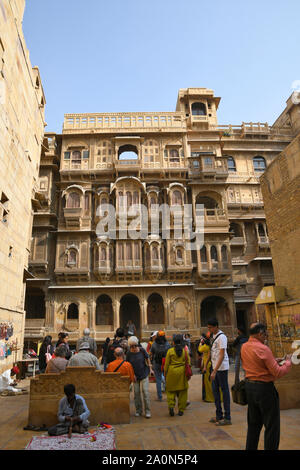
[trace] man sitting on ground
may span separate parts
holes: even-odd
[[[97,356],[97,345],[95,339],[91,338],[90,335],[90,330],[89,328],[85,328],[83,331],[83,337],[79,338],[76,345],[76,351],[78,352],[82,343],[84,343],[88,342],[90,346],[90,352],[96,356]]]
[[[90,346],[88,342],[85,342],[80,345],[78,354],[73,355],[69,361],[67,366],[95,366],[97,370],[101,370],[100,369],[99,361],[95,355],[90,353]]]
[[[72,383],[64,386],[65,397],[60,400],[59,405],[58,416],[59,424],[53,426],[48,429],[48,434],[51,436],[56,436],[69,433],[69,437],[72,432],[83,433],[88,432],[89,422],[87,419],[90,414],[85,401],[83,397],[75,393],[75,387]]]
[[[114,352],[115,358],[116,358],[114,361],[110,362],[108,366],[107,367],[106,372],[118,372],[123,376],[129,376],[130,380],[130,383],[134,382],[134,373],[133,368],[131,364],[125,360],[124,350],[120,347],[117,347]]]

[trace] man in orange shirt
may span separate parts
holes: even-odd
[[[106,367],[106,372],[118,372],[122,375],[125,376],[129,376],[130,380],[130,384],[134,382],[134,372],[133,368],[131,364],[125,360],[124,354],[124,350],[120,347],[117,347],[114,352],[116,359],[108,364],[107,369]]]
[[[264,441],[264,450],[277,450],[279,446],[280,436],[280,415],[279,398],[278,393],[274,385],[274,381],[287,374],[291,367],[291,355],[287,355],[284,365],[278,365],[283,359],[275,359],[270,348],[265,343],[267,336],[266,325],[259,323],[253,323],[250,328],[250,337],[248,341],[241,346],[241,358],[244,369],[246,373],[246,392],[248,404],[248,413],[247,417],[248,427],[247,435],[246,450],[257,450],[261,430],[263,425],[265,426]]]

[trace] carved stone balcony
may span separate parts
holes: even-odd
[[[81,221],[83,213],[83,209],[81,208],[66,208],[68,207],[64,208],[64,215],[66,224],[66,228],[80,228],[81,226]]]
[[[136,260],[130,259],[132,260],[117,260],[116,262],[116,266],[115,270],[117,278],[120,281],[125,280],[123,281],[134,280],[138,280],[142,279],[143,274],[143,270],[142,261],[140,260]]]
[[[160,279],[163,272],[164,272],[164,268],[162,260],[158,259],[154,260],[152,259],[149,264],[145,264],[145,269],[144,267],[145,274],[149,279],[156,280]]]
[[[188,127],[197,127],[203,129],[208,129],[209,125],[209,117],[206,115],[190,115],[187,120],[187,123]]]
[[[218,262],[213,261],[209,262],[202,262],[198,267],[198,276],[201,282],[202,282],[208,287],[213,287],[224,284],[232,275],[232,270],[230,264],[227,262]]]
[[[111,276],[113,272],[113,269],[109,260],[101,260],[96,262],[94,268],[93,272],[97,279],[101,281],[106,280],[108,280]]]
[[[191,264],[180,263],[176,263],[176,265],[169,265],[167,268],[167,276],[169,280],[190,280],[192,275],[193,266],[191,262]]]
[[[233,237],[230,241],[230,245],[235,246],[244,246],[246,243],[246,239],[243,237]]]
[[[57,283],[61,284],[74,282],[78,283],[79,282],[86,282],[90,280],[90,273],[88,269],[86,267],[82,268],[75,266],[67,265],[69,266],[67,266],[63,268],[56,268],[54,271]]]
[[[260,248],[264,249],[269,248],[269,238],[266,236],[259,236],[258,239],[258,244],[259,248]]]
[[[30,272],[34,275],[45,274],[48,272],[48,260],[33,260],[29,259],[29,268]]]
[[[204,156],[204,152],[199,152],[199,155],[197,159],[194,157],[191,158],[191,163],[189,171],[189,177],[194,178],[200,179],[204,181],[208,179],[214,180],[227,179],[228,175],[228,169],[227,162],[226,158],[216,157],[214,152],[206,152]]]

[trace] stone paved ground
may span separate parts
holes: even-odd
[[[136,450],[140,449],[151,450],[167,450],[171,449],[190,450],[244,450],[247,427],[247,408],[232,404],[232,417],[233,425],[220,428],[208,422],[211,417],[215,415],[215,405],[201,402],[201,375],[194,375],[190,383],[189,398],[192,403],[183,416],[179,418],[177,414],[173,417],[169,417],[166,399],[161,402],[155,401],[156,395],[156,389],[155,384],[150,384],[152,407],[152,419],[134,417],[134,406],[131,402],[131,423],[126,425],[115,425],[117,450]],[[0,397],[0,450],[15,450],[24,449],[32,435],[42,435],[42,432],[23,431],[23,427],[27,424],[28,406],[29,395]],[[300,450],[300,409],[281,411],[281,438],[280,449],[287,450]],[[259,448],[263,450],[263,434],[262,432]],[[28,386],[29,380],[22,382],[21,387]],[[233,374],[230,372],[230,383],[233,379]]]

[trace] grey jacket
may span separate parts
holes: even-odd
[[[95,366],[97,370],[100,370],[100,366],[97,357],[93,354],[86,350],[81,350],[76,354],[71,357],[68,363],[68,366]]]
[[[88,336],[83,336],[82,338],[78,339],[76,346],[76,350],[78,353],[80,345],[85,342],[88,342],[90,346],[90,352],[96,355],[97,351],[97,345],[96,341],[92,338]]]

